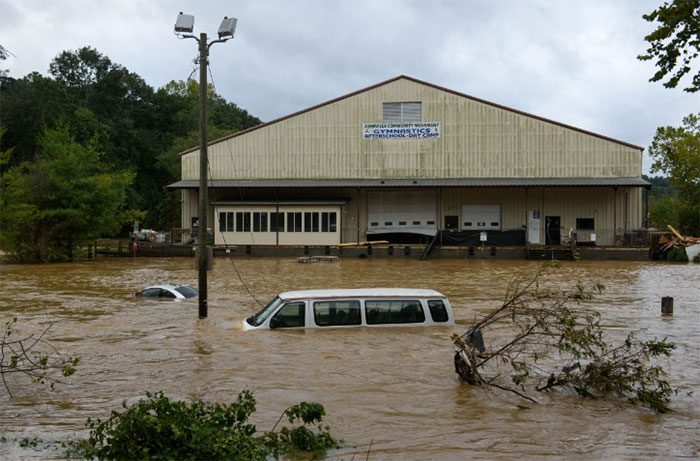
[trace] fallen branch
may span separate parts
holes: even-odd
[[[2,338],[0,342],[0,377],[8,395],[13,396],[6,376],[16,373],[30,377],[32,381],[44,384],[48,383],[52,389],[56,383],[61,383],[59,376],[68,377],[75,373],[75,367],[80,362],[78,357],[65,357],[52,345],[44,338],[52,325],[47,326],[38,336],[30,335],[19,339],[11,340],[10,338],[14,332],[13,327],[17,321],[15,317],[6,323]]]
[[[599,284],[588,287],[578,284],[568,291],[550,289],[542,285],[550,266],[541,266],[533,275],[516,279],[509,285],[502,305],[472,325],[465,334],[452,336],[455,347],[455,370],[464,381],[473,385],[485,385],[513,393],[531,402],[536,402],[528,393],[528,388],[543,393],[557,388],[572,389],[584,397],[621,397],[659,412],[667,411],[671,395],[677,392],[666,380],[667,373],[663,368],[653,363],[653,359],[670,355],[675,346],[665,340],[640,340],[631,332],[621,344],[613,345],[605,340],[599,313],[582,306],[605,288]],[[509,370],[510,383],[506,383],[499,371],[504,367]],[[497,338],[493,331],[499,331],[498,338],[487,342],[484,338]]]

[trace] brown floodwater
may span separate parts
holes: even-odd
[[[3,324],[14,315],[18,317],[17,333],[37,333],[52,324],[47,338],[65,354],[82,358],[76,374],[52,390],[20,378],[10,379],[14,397],[0,389],[0,438],[0,451],[8,458],[56,457],[56,451],[21,449],[15,441],[25,437],[56,441],[86,436],[85,418],[106,417],[124,401],[134,402],[150,391],[162,390],[172,398],[232,402],[240,390],[252,389],[259,405],[254,420],[259,430],[271,429],[283,409],[302,400],[323,403],[332,433],[346,442],[344,448],[327,453],[329,459],[373,459],[440,459],[536,457],[635,458],[700,457],[700,310],[700,265],[645,262],[582,261],[563,263],[549,280],[556,285],[600,281],[608,288],[595,302],[611,335],[619,337],[634,329],[643,337],[667,337],[678,346],[667,366],[673,385],[683,389],[674,399],[671,414],[660,415],[616,401],[590,401],[560,392],[534,396],[542,403],[535,405],[512,396],[462,384],[453,370],[452,332],[462,333],[473,319],[498,305],[511,278],[534,271],[538,264],[528,261],[341,259],[334,263],[298,264],[295,259],[216,259],[209,275],[209,319],[197,319],[197,302],[139,300],[129,296],[140,288],[153,283],[180,282],[198,285],[193,258],[108,259],[55,265],[1,265],[0,316]],[[239,323],[280,291],[312,287],[429,287],[450,296],[458,320],[455,328],[403,328],[241,332]],[[661,296],[674,296],[674,316],[660,316]]]

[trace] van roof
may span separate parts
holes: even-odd
[[[355,298],[378,297],[417,297],[424,298],[428,297],[435,298],[443,298],[446,296],[434,290],[424,289],[400,288],[365,288],[361,289],[327,289],[305,290],[283,292],[278,295],[281,299],[287,300],[294,299],[321,298]]]

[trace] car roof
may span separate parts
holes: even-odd
[[[360,289],[327,289],[307,290],[291,291],[283,292],[278,295],[282,300],[316,298],[355,298],[378,297],[419,297],[421,298],[434,297],[444,298],[445,296],[437,291],[426,289],[400,288],[364,288]]]
[[[187,287],[192,288],[192,287],[186,284],[173,285],[171,284],[159,284],[157,285],[152,285],[145,288],[144,289],[158,288],[163,289],[176,290],[176,289],[184,286]]]
[[[158,288],[163,289],[168,289],[172,290],[176,288],[177,287],[176,285],[166,284],[161,284],[157,285],[152,285],[145,288],[144,289]]]

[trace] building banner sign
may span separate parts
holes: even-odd
[[[439,122],[425,122],[423,123],[367,123],[363,124],[363,139],[404,139],[413,138],[417,139],[432,138],[437,138],[441,135]]]

